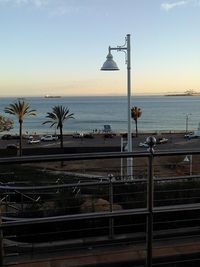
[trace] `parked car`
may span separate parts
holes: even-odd
[[[110,133],[105,133],[104,135],[104,139],[109,138],[113,138],[114,136],[114,134]]]
[[[14,144],[9,144],[5,147],[8,149],[16,149],[16,150],[20,147],[18,145]]]
[[[40,140],[43,141],[57,141],[58,139],[58,137],[54,135],[44,135],[46,136],[42,136]]]
[[[128,134],[126,133],[124,133],[120,135],[124,138],[127,138],[128,136]],[[131,135],[133,139],[135,137],[136,136],[132,133]]]
[[[189,139],[197,138],[200,136],[193,134],[195,133],[188,133],[190,134],[186,134],[185,133],[184,138]]]
[[[94,137],[95,136],[91,133],[86,133],[82,136],[85,138],[93,139]]]
[[[144,147],[148,148],[150,146],[145,142],[140,142],[139,145],[139,147]]]
[[[12,139],[12,135],[10,134],[6,134],[2,136],[1,139],[4,140],[8,140]]]
[[[31,139],[27,140],[27,143],[30,144],[37,144],[41,142],[41,140],[40,139],[30,138]]]
[[[14,139],[19,140],[20,138],[20,136],[18,135],[12,135],[12,139]]]
[[[72,137],[75,138],[83,138],[83,133],[79,133],[77,132],[73,134]]]
[[[163,144],[168,142],[168,139],[163,137],[164,138],[158,138],[157,143],[158,144]]]
[[[23,135],[23,139],[28,140],[33,138],[33,136],[31,135]]]

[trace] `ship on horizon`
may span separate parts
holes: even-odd
[[[165,95],[166,96],[200,96],[200,92],[197,92],[193,90],[187,90],[183,93],[173,93]]]
[[[61,96],[55,95],[47,95],[49,94],[45,95],[45,98],[61,98]]]

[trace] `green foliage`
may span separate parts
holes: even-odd
[[[27,116],[31,116],[36,115],[36,110],[30,110],[30,107],[28,103],[23,100],[18,100],[18,101],[5,107],[5,113],[12,114],[10,115],[15,115],[19,120],[19,122],[23,122],[24,117]]]
[[[29,116],[37,115],[36,114],[36,110],[31,110],[29,104],[23,100],[19,100],[7,106],[4,111],[9,114],[16,116],[18,118],[19,126],[19,134],[20,138],[19,143],[19,148],[20,156],[22,156],[22,128],[24,117]]]
[[[136,131],[136,138],[138,135],[138,128],[137,124],[138,118],[140,118],[142,114],[142,112],[140,108],[136,106],[135,106],[131,108],[131,116],[134,121],[135,121]]]
[[[47,112],[46,118],[48,118],[48,120],[42,123],[45,124],[50,123],[50,127],[56,126],[55,127],[60,130],[60,146],[62,150],[64,146],[63,143],[63,127],[64,121],[70,119],[74,119],[73,115],[75,114],[71,113],[70,114],[69,108],[65,107],[61,106],[63,105],[60,105],[52,107],[52,112]]]
[[[56,126],[57,128],[58,129],[62,127],[65,120],[69,119],[74,118],[73,116],[74,114],[69,112],[69,109],[66,107],[61,106],[63,105],[57,105],[59,106],[55,106],[52,108],[52,112],[47,112],[47,114],[46,118],[50,119],[46,121],[42,124],[50,123],[51,124],[50,127]]]

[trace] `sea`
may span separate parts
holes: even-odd
[[[64,133],[101,131],[105,125],[110,125],[112,130],[116,132],[127,132],[127,96],[67,96],[56,98],[34,97],[25,97],[24,100],[29,103],[31,109],[35,109],[37,113],[37,116],[25,117],[23,128],[24,133],[29,134],[51,134],[60,132],[54,128],[50,128],[48,124],[44,125],[42,124],[46,119],[47,112],[51,112],[54,105],[62,105],[69,108],[70,112],[74,114],[74,119],[67,120],[64,124]],[[190,131],[197,129],[200,121],[200,96],[158,96],[153,95],[149,96],[131,96],[131,106],[136,106],[142,109],[142,115],[138,120],[138,130],[141,132],[160,132],[160,133],[168,131],[172,132],[181,131],[186,131],[186,127]],[[0,97],[0,114],[8,117],[14,119],[14,128],[9,132],[17,134],[19,129],[19,125],[17,119],[13,116],[5,113],[3,108],[19,99],[12,97]],[[132,129],[135,130],[135,124],[132,120]]]

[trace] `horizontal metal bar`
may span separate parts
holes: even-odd
[[[105,185],[105,186],[110,184],[110,183],[109,179],[108,181],[104,180],[105,181],[91,182],[76,183],[70,184],[59,184],[44,186],[10,186],[6,184],[0,184],[0,189],[5,190],[23,190],[27,191],[32,190],[43,190],[56,189],[60,189],[74,187],[96,186],[102,185],[101,186]],[[162,181],[160,182],[179,180],[190,180],[198,178],[200,178],[200,175],[194,175],[190,176],[182,176],[176,177],[178,176],[170,177],[153,178],[155,179],[153,180],[157,182]],[[116,181],[112,181],[113,185],[129,184],[145,182],[148,180],[144,179],[137,179],[139,178],[131,180]]]
[[[67,215],[50,217],[40,218],[33,218],[29,219],[25,218],[12,218],[12,221],[7,222],[3,222],[0,228],[9,228],[15,226],[19,226],[35,224],[51,223],[58,222],[77,220],[97,219],[102,218],[113,218],[123,216],[139,215],[143,215],[147,216],[149,213],[147,209],[145,208],[142,208],[138,209],[130,209],[117,211],[109,212],[101,212],[82,214]],[[159,207],[155,207],[153,210],[154,215],[155,214],[169,212],[187,211],[196,210],[200,210],[200,203],[197,203],[193,204],[188,204],[172,205]],[[6,216],[1,218],[6,219]]]
[[[27,163],[55,161],[59,161],[64,160],[69,161],[78,160],[99,159],[104,159],[121,158],[134,157],[132,158],[146,157],[150,157],[150,153],[148,152],[107,152],[103,153],[91,153],[69,154],[60,154],[46,155],[30,156],[12,157],[0,158],[0,164],[4,165],[14,163],[12,164],[19,163]],[[200,154],[200,150],[180,150],[172,151],[167,150],[165,151],[158,151],[154,152],[154,157],[166,156],[187,155],[189,154],[194,155],[198,155]]]
[[[128,50],[128,48],[126,47],[121,46],[117,47],[109,47],[109,50],[115,50],[119,51]]]
[[[189,180],[196,179],[200,178],[200,175],[187,175],[185,176],[179,176],[163,177],[158,177],[154,178],[154,181],[161,181],[161,182],[173,180]]]
[[[154,207],[153,212],[154,213],[161,213],[170,212],[187,211],[196,210],[200,210],[200,203],[194,203],[192,204],[185,204],[173,205],[157,207]]]
[[[98,159],[107,159],[118,158],[125,157],[123,158],[130,157],[135,157],[136,155],[133,155],[133,153],[123,152],[107,152],[103,153],[91,153],[71,154],[60,154],[46,155],[28,156],[14,157],[0,158],[0,164],[5,165],[3,164],[28,163],[40,162],[59,161],[64,160],[68,161],[79,160]],[[137,152],[137,157],[142,157],[147,156],[150,154],[148,153],[144,153],[140,152],[142,153],[138,153]]]
[[[16,220],[15,221],[3,222],[2,223],[0,227],[1,228],[6,228],[15,226],[19,226],[35,224],[50,223],[67,221],[78,220],[98,219],[99,218],[111,218],[123,216],[138,215],[148,215],[148,212],[146,208],[141,208],[139,209],[131,209],[123,210],[108,212],[97,212],[93,213],[81,214],[67,215],[50,217],[40,218],[33,218],[29,219],[25,218],[15,218]],[[2,216],[2,220],[7,218]]]
[[[105,186],[110,184],[110,180],[106,181],[105,180],[103,181],[93,182],[95,181],[89,182],[78,183],[68,184],[59,184],[44,186],[10,186],[6,184],[0,184],[0,189],[5,190],[27,190],[25,191],[34,190],[43,190],[56,189],[60,189],[73,187],[80,188],[78,187],[93,186]],[[118,181],[112,181],[113,185],[122,184],[127,184],[125,185],[141,182],[146,182],[146,180],[132,179],[134,180]]]

